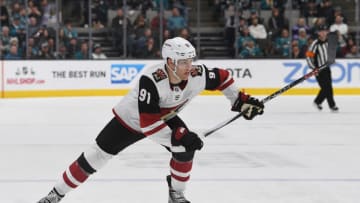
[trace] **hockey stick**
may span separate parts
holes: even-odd
[[[336,53],[337,41],[337,34],[334,32],[332,32],[328,34],[328,51],[327,49],[328,58],[327,62],[323,65],[322,65],[318,68],[313,70],[300,78],[294,81],[282,88],[272,94],[261,100],[262,103],[265,103],[269,101],[283,93],[307,79],[317,74],[321,71],[335,62]],[[249,108],[248,108],[233,117],[225,121],[224,121],[211,129],[210,129],[203,134],[204,137],[206,137],[218,130],[231,123],[237,119],[245,114]]]

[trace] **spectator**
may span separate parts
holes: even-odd
[[[239,17],[239,28],[238,32],[241,33],[243,33],[241,32],[245,29],[249,29],[248,28],[247,20],[245,18],[241,17]]]
[[[117,11],[117,15],[112,20],[111,29],[112,27],[112,38],[113,38],[115,43],[113,44],[115,48],[123,52],[124,38],[124,25],[126,28],[126,32],[127,30],[126,37],[131,31],[131,23],[129,19],[127,17],[126,19],[126,23],[125,25],[125,20],[122,8],[118,8]],[[128,40],[126,41],[130,41],[130,42],[132,41]]]
[[[347,43],[345,36],[341,34],[341,33],[337,31],[336,33],[338,38],[338,41],[337,54],[341,53],[341,50],[346,47]]]
[[[7,8],[4,4],[4,0],[0,0],[0,23],[1,27],[0,28],[4,26],[9,26],[9,13]]]
[[[81,45],[80,50],[75,53],[75,59],[89,59],[89,49],[88,42],[85,41],[81,43]]]
[[[21,59],[21,58],[18,53],[18,47],[15,45],[10,45],[10,49],[8,54],[5,55],[5,59],[8,60],[14,60]]]
[[[11,16],[19,15],[20,13],[20,11],[22,7],[20,4],[20,2],[16,1],[12,4],[10,11],[11,9]]]
[[[310,1],[306,1],[306,6],[304,12],[300,12],[302,13],[301,16],[304,16],[306,18],[313,17],[317,17],[318,15],[318,9],[316,4],[315,1],[311,0]]]
[[[11,37],[10,40],[10,45],[9,45],[11,49],[12,44],[13,45],[15,45],[17,49],[15,50],[17,50],[17,54],[19,57],[23,56],[23,48],[19,46],[19,41],[17,37]]]
[[[30,0],[31,1],[28,1],[29,14],[28,15],[29,19],[30,17],[34,17],[36,18],[36,22],[39,23],[36,25],[40,25],[42,18],[42,14],[39,9],[37,5],[34,2]]]
[[[59,51],[56,55],[56,58],[59,59],[64,59],[73,58],[67,53],[67,49],[65,45],[63,44],[62,43],[59,47]]]
[[[56,8],[55,4],[52,3],[51,5],[48,1],[49,0],[41,0],[40,5],[40,6],[42,13],[42,18],[40,22],[41,25],[45,25],[43,24],[50,25],[55,25],[56,23],[56,11],[55,13]]]
[[[341,46],[340,55],[341,57],[345,57],[347,53],[350,53],[351,51],[351,49],[355,43],[353,39],[353,38],[350,37],[346,39],[346,46],[342,47]]]
[[[338,31],[340,34],[346,38],[348,33],[348,25],[344,23],[343,22],[343,17],[342,17],[339,15],[335,17],[335,23],[330,26],[330,32]]]
[[[262,10],[271,10],[269,9],[273,8],[273,6],[272,1],[266,0],[261,0],[260,7]]]
[[[244,28],[244,29],[241,33],[237,40],[237,46],[240,53],[242,49],[244,49],[248,41],[253,41],[255,45],[256,43],[255,38],[253,38],[250,34],[250,32],[248,28]]]
[[[102,51],[101,45],[99,44],[95,44],[94,47],[92,55],[92,59],[107,59],[107,57]]]
[[[162,1],[163,7],[165,10],[169,10],[171,8],[170,3],[171,5],[170,0],[155,0],[155,4],[157,9],[160,10],[160,4]]]
[[[248,19],[247,20],[247,24],[250,25],[252,24],[253,20],[253,19],[257,19],[257,20],[259,24],[263,24],[264,23],[263,19],[259,17],[258,12],[257,13],[256,9],[251,9],[250,11],[250,15]]]
[[[14,19],[10,26],[10,36],[15,37],[17,37],[19,41],[19,46],[23,48],[22,49],[25,47],[26,35],[26,31],[24,25],[21,25],[20,22],[20,18],[21,18],[19,14],[16,14],[14,17]]]
[[[31,36],[28,40],[28,44],[26,48],[26,57],[27,59],[31,59],[36,58],[39,54],[39,50],[37,46],[35,44],[35,39],[32,37]]]
[[[281,30],[288,27],[288,23],[286,19],[285,19],[283,15],[280,15],[279,10],[278,8],[273,8],[272,11],[272,15],[269,19],[268,22],[267,26],[268,24],[269,35],[271,34],[272,39],[275,39],[281,35]]]
[[[26,27],[27,27],[28,21],[27,12],[26,14],[26,9],[23,7],[21,7],[19,12],[20,20],[20,25]]]
[[[289,31],[286,29],[282,29],[282,32],[280,37],[276,38],[275,43],[275,53],[283,57],[287,57],[290,56],[290,40]]]
[[[180,15],[179,10],[177,8],[173,8],[172,11],[172,16],[169,17],[167,23],[167,28],[171,31],[173,35],[179,30],[183,28],[187,27],[187,23],[184,18],[184,17]]]
[[[177,8],[178,9],[181,16],[183,16],[186,22],[188,21],[188,8],[184,0],[173,0],[173,8]]]
[[[330,19],[331,19],[334,14],[334,9],[332,3],[332,1],[330,0],[323,0],[318,6],[317,11],[318,9],[318,16],[320,17],[324,17]]]
[[[316,39],[318,37],[318,33],[321,27],[325,26],[325,18],[323,17],[319,17],[321,18],[315,18],[315,22],[313,27],[310,30],[310,32],[311,38]]]
[[[48,36],[47,41],[49,48],[49,53],[54,56],[56,55],[56,48],[55,39],[53,37],[49,37]]]
[[[179,37],[181,37],[187,40],[194,46],[195,46],[195,43],[192,37],[188,28],[184,28],[182,29],[181,29],[179,33]]]
[[[37,57],[39,59],[55,59],[55,56],[54,55],[50,53],[49,46],[48,42],[43,42],[40,46],[40,50]]]
[[[9,51],[10,47],[10,41],[11,37],[10,35],[10,31],[9,27],[5,26],[2,27],[1,38],[2,45],[1,52],[4,54],[2,55],[6,55]]]
[[[42,44],[42,43],[47,41],[49,37],[49,33],[46,27],[46,25],[42,25],[39,29],[34,35],[33,37],[34,37],[36,43],[38,44]]]
[[[294,40],[295,39],[297,39],[299,34],[299,29],[302,28],[303,28],[307,31],[305,32],[309,32],[309,28],[306,24],[305,18],[301,17],[297,20],[297,24],[292,27],[292,32]]]
[[[72,22],[68,20],[65,21],[65,26],[63,27],[64,37],[64,41],[65,45],[68,45],[70,40],[73,38],[77,38],[78,36],[77,30],[73,29]]]
[[[141,9],[141,13],[142,15],[146,15],[146,11],[149,10],[155,10],[155,2],[152,1],[154,0],[142,0],[141,7],[140,5]]]
[[[151,29],[155,31],[155,33],[159,33],[160,29],[160,13],[158,12],[156,16],[151,19],[151,24],[150,22]],[[163,29],[166,29],[167,23],[166,17],[162,16],[162,23]]]
[[[34,17],[30,17],[29,20],[29,24],[28,29],[30,37],[31,36],[35,36],[35,35],[38,31],[40,27],[39,25],[38,27],[37,19]]]
[[[344,15],[340,6],[338,6],[334,8],[334,12],[332,16],[325,16],[327,17],[327,21],[329,25],[334,24],[336,16],[341,16],[343,19],[343,21],[346,25],[348,22],[346,16]]]
[[[108,19],[107,20],[108,15],[107,17],[108,10],[108,6],[107,2],[103,0],[99,0],[97,6],[95,6],[95,8],[94,12],[96,16],[96,22],[103,25],[107,23]]]
[[[142,57],[144,54],[145,49],[146,51],[147,42],[149,38],[154,38],[153,34],[150,28],[145,28],[144,33],[140,36],[138,38],[135,43],[135,46],[134,55],[139,58],[143,58]]]
[[[303,58],[305,57],[303,53],[300,49],[299,46],[295,45],[293,46],[292,47],[292,53],[291,51],[292,55],[293,60],[294,59],[298,59]]]
[[[145,30],[147,28],[146,21],[145,17],[142,15],[140,15],[136,18],[135,23],[133,29],[135,36],[135,38],[133,39],[137,40],[141,37],[144,36]]]
[[[356,45],[352,45],[350,49],[350,53],[349,51],[345,56],[345,58],[360,58],[360,55],[358,51],[358,47]]]
[[[142,51],[140,56],[139,57],[147,59],[152,59],[161,57],[160,56],[160,52],[156,45],[155,46],[155,42],[154,38],[151,37],[147,39],[146,44],[143,51]]]
[[[166,40],[172,38],[172,36],[169,30],[168,29],[164,29],[163,32],[163,42],[162,43]]]
[[[257,18],[253,18],[252,23],[249,27],[250,35],[256,39],[266,39],[267,37],[267,33],[264,25],[258,23],[258,19]]]
[[[239,57],[244,58],[248,58],[259,57],[263,55],[260,49],[256,46],[255,47],[255,43],[252,41],[247,41],[245,45],[245,48],[240,52]]]
[[[65,43],[66,49],[67,49],[69,58],[75,58],[75,55],[78,51],[79,50],[77,38],[71,38],[69,44],[70,45],[66,45]]]
[[[307,46],[307,42],[308,38],[306,31],[306,29],[304,28],[300,28],[299,30],[299,34],[297,39],[299,48],[302,49]]]
[[[20,25],[20,16],[19,14],[15,14],[17,15],[13,16],[13,19],[10,26],[10,35],[13,37],[18,36]]]
[[[235,7],[234,5],[230,5],[227,10],[225,17],[225,40],[227,44],[228,47],[231,48],[233,47],[235,40],[235,33],[237,24],[236,23],[236,18],[238,17],[238,13],[235,11]]]

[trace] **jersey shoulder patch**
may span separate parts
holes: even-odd
[[[161,69],[157,69],[156,71],[152,73],[152,75],[155,81],[158,82],[167,78],[167,76],[165,72],[163,72],[165,71]]]
[[[201,65],[196,65],[195,67],[194,65],[191,71],[191,76],[194,77],[198,76],[202,76],[203,72],[203,69]]]

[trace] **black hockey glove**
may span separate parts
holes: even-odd
[[[252,120],[256,115],[260,115],[264,113],[263,112],[264,107],[263,103],[259,101],[259,100],[241,92],[239,92],[238,97],[234,103],[231,110],[234,111],[241,112],[248,108],[247,112],[244,113],[243,117],[248,120]]]
[[[186,128],[182,127],[179,127],[172,131],[171,144],[174,146],[179,146],[181,145],[185,147],[186,151],[191,151],[200,150],[203,146],[203,142],[196,133],[188,131]]]

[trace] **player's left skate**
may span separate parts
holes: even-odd
[[[59,194],[56,190],[57,189],[53,188],[46,197],[42,198],[38,203],[56,203],[60,202],[60,201],[64,196]]]
[[[168,203],[190,203],[190,201],[189,201],[184,197],[184,193],[180,191],[176,191],[172,189],[171,184],[171,176],[169,175],[166,177],[169,189],[169,196]]]

